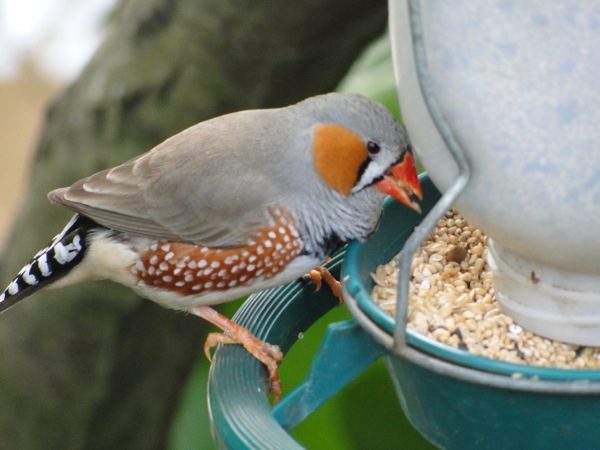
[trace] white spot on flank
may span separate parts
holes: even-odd
[[[262,275],[264,273],[263,269],[260,269],[255,272],[255,276],[258,277]]]
[[[196,267],[201,268],[203,268],[207,266],[207,262],[204,258],[197,263],[195,261],[191,261],[188,265],[189,268],[191,269],[195,269]]]
[[[166,251],[164,252],[169,252],[170,250],[170,244],[166,243],[162,245],[161,246],[161,250]]]
[[[158,257],[155,255],[153,255],[150,259],[150,261],[149,259],[150,264],[155,265],[158,263]]]
[[[158,249],[158,245],[157,243],[153,243],[150,247],[151,252],[152,251],[156,251]]]
[[[175,283],[175,286],[179,287],[183,287],[185,284],[185,282],[181,281],[179,281]]]
[[[264,246],[267,248],[272,248],[273,245],[271,240],[267,240],[264,242]]]
[[[235,287],[237,284],[237,280],[234,279],[229,282],[228,287]]]
[[[282,249],[283,247],[281,243],[276,243],[275,248],[276,251],[278,251]]]
[[[202,285],[195,285],[190,288],[194,291],[198,291],[202,289]]]
[[[173,281],[173,277],[169,275],[166,275],[162,277],[163,281],[168,283]]]
[[[257,251],[257,255],[262,255],[264,252],[264,248],[262,246],[258,246],[256,250]]]
[[[213,282],[209,281],[205,283],[204,287],[207,289],[211,288],[213,286]]]
[[[148,268],[148,274],[150,275],[154,275],[156,272],[156,270],[154,266],[152,266]]]
[[[218,268],[220,265],[221,264],[217,261],[213,261],[211,264],[211,267],[214,268]]]
[[[192,282],[194,279],[193,275],[189,274],[186,274],[184,280],[187,282]]]
[[[180,268],[176,268],[173,272],[174,275],[177,275],[181,273],[182,271],[182,269]]]
[[[250,264],[247,266],[247,270],[251,272],[252,271],[254,271],[256,267],[255,266],[254,264]]]
[[[283,235],[286,235],[287,234],[286,230],[283,226],[278,228],[278,232]]]
[[[217,287],[220,288],[222,288],[226,286],[226,283],[222,281],[221,281],[217,283]]]
[[[276,237],[276,233],[272,231],[271,230],[268,234],[268,237],[272,239],[275,239]]]
[[[253,263],[255,260],[256,262],[257,257],[255,255],[251,255],[248,260],[248,262]]]
[[[170,252],[166,254],[164,258],[167,261],[172,258],[175,254],[172,252]]]
[[[164,261],[159,264],[159,268],[164,271],[168,270],[169,268],[169,264],[166,262]]]
[[[208,268],[203,271],[198,272],[197,276],[200,277],[203,275],[207,276],[213,272],[213,270],[212,268]]]
[[[223,269],[218,272],[218,276],[223,278],[224,277],[227,275],[227,270]]]

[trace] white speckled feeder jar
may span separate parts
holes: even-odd
[[[502,0],[427,0],[419,2],[427,65],[434,97],[472,167],[472,177],[456,203],[456,208],[490,237],[490,263],[494,273],[496,295],[501,307],[521,325],[542,335],[577,344],[600,346],[600,1],[541,0],[518,1]],[[457,168],[426,108],[416,75],[407,0],[390,0],[390,18],[395,67],[402,111],[415,151],[437,187],[444,193],[457,177]]]

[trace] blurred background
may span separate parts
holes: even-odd
[[[0,0],[0,165],[3,171],[0,188],[0,251],[9,244],[6,238],[28,182],[28,166],[32,159],[48,102],[75,78],[101,41],[103,24],[110,14],[116,0]],[[432,448],[410,426],[404,419],[382,360],[294,431],[293,436],[309,449],[338,449],[395,448],[401,442],[403,448],[420,449]],[[215,448],[211,438],[205,397],[208,364],[202,362],[191,376],[173,427],[170,449]],[[366,51],[339,87],[340,91],[361,93],[382,102],[399,116],[387,36],[383,36]],[[302,379],[311,361],[305,355],[313,354],[327,323],[350,318],[346,308],[339,308],[322,319],[291,351],[280,369],[287,393]],[[229,305],[225,312],[230,317],[240,304]]]
[[[45,108],[48,102],[62,88],[75,78],[94,52],[102,38],[102,26],[114,6],[115,0],[0,0],[0,163],[3,170],[0,193],[0,252],[6,244],[6,236],[27,182],[27,168],[37,141],[38,134],[43,123]]]

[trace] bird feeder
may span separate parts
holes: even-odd
[[[370,295],[374,284],[371,275],[377,266],[388,261],[402,249],[406,249],[407,241],[414,228],[419,229],[423,223],[417,215],[389,202],[379,229],[367,243],[349,245],[342,268],[346,303],[355,319],[369,335],[386,350],[385,359],[402,407],[409,420],[422,435],[441,448],[450,449],[479,448],[538,448],[542,449],[579,448],[594,448],[600,440],[600,370],[575,370],[529,366],[493,360],[445,345],[406,328],[406,317],[401,315],[395,319],[377,305]],[[441,195],[427,177],[421,179],[425,197],[424,213],[430,213],[439,203]]]
[[[595,221],[600,217],[600,69],[600,5],[590,0],[582,2],[530,0],[526,2],[499,1],[394,0],[389,2],[393,54],[401,107],[414,150],[429,174],[421,178],[425,198],[422,216],[388,201],[379,229],[366,244],[353,243],[331,262],[335,274],[340,266],[345,298],[356,322],[332,325],[307,381],[272,410],[266,399],[266,376],[260,364],[235,345],[218,350],[211,372],[209,394],[216,440],[226,448],[302,448],[285,433],[381,355],[385,358],[401,404],[410,421],[428,439],[442,448],[594,448],[600,441],[600,370],[542,368],[492,360],[444,345],[406,329],[409,268],[415,250],[449,208],[454,207],[489,236],[489,262],[494,274],[494,289],[500,306],[521,326],[547,337],[577,344],[600,346],[600,242]],[[300,333],[336,303],[299,282],[251,297],[234,318],[261,338],[288,349]],[[372,273],[401,250],[398,306],[395,319],[383,311],[371,298]]]
[[[435,185],[452,199],[455,206],[470,222],[487,233],[496,295],[501,306],[519,325],[546,337],[582,345],[600,345],[600,241],[597,234],[597,221],[600,216],[600,57],[600,5],[595,2],[544,1],[510,2],[493,0],[448,2],[390,1],[393,53],[401,107],[414,148]]]
[[[600,346],[600,241],[595,237],[595,222],[600,213],[600,131],[597,125],[600,107],[600,6],[593,2],[553,2],[459,1],[455,2],[406,0],[390,2],[390,21],[394,61],[401,106],[414,149],[442,196],[407,240],[397,235],[384,245],[404,248],[400,259],[399,297],[395,321],[391,321],[368,297],[372,283],[363,274],[381,262],[382,245],[377,235],[366,245],[349,248],[344,267],[348,306],[367,332],[396,356],[387,359],[402,404],[412,423],[431,441],[443,448],[588,448],[597,445],[600,404],[600,371],[544,368],[495,361],[446,346],[405,330],[411,256],[451,205],[488,235],[489,263],[493,273],[496,298],[502,309],[523,327],[544,336],[575,344]],[[396,217],[406,227],[407,217]]]

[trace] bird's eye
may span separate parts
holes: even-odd
[[[380,145],[376,142],[372,141],[368,141],[367,144],[367,150],[370,155],[375,155],[379,153],[381,149]]]

